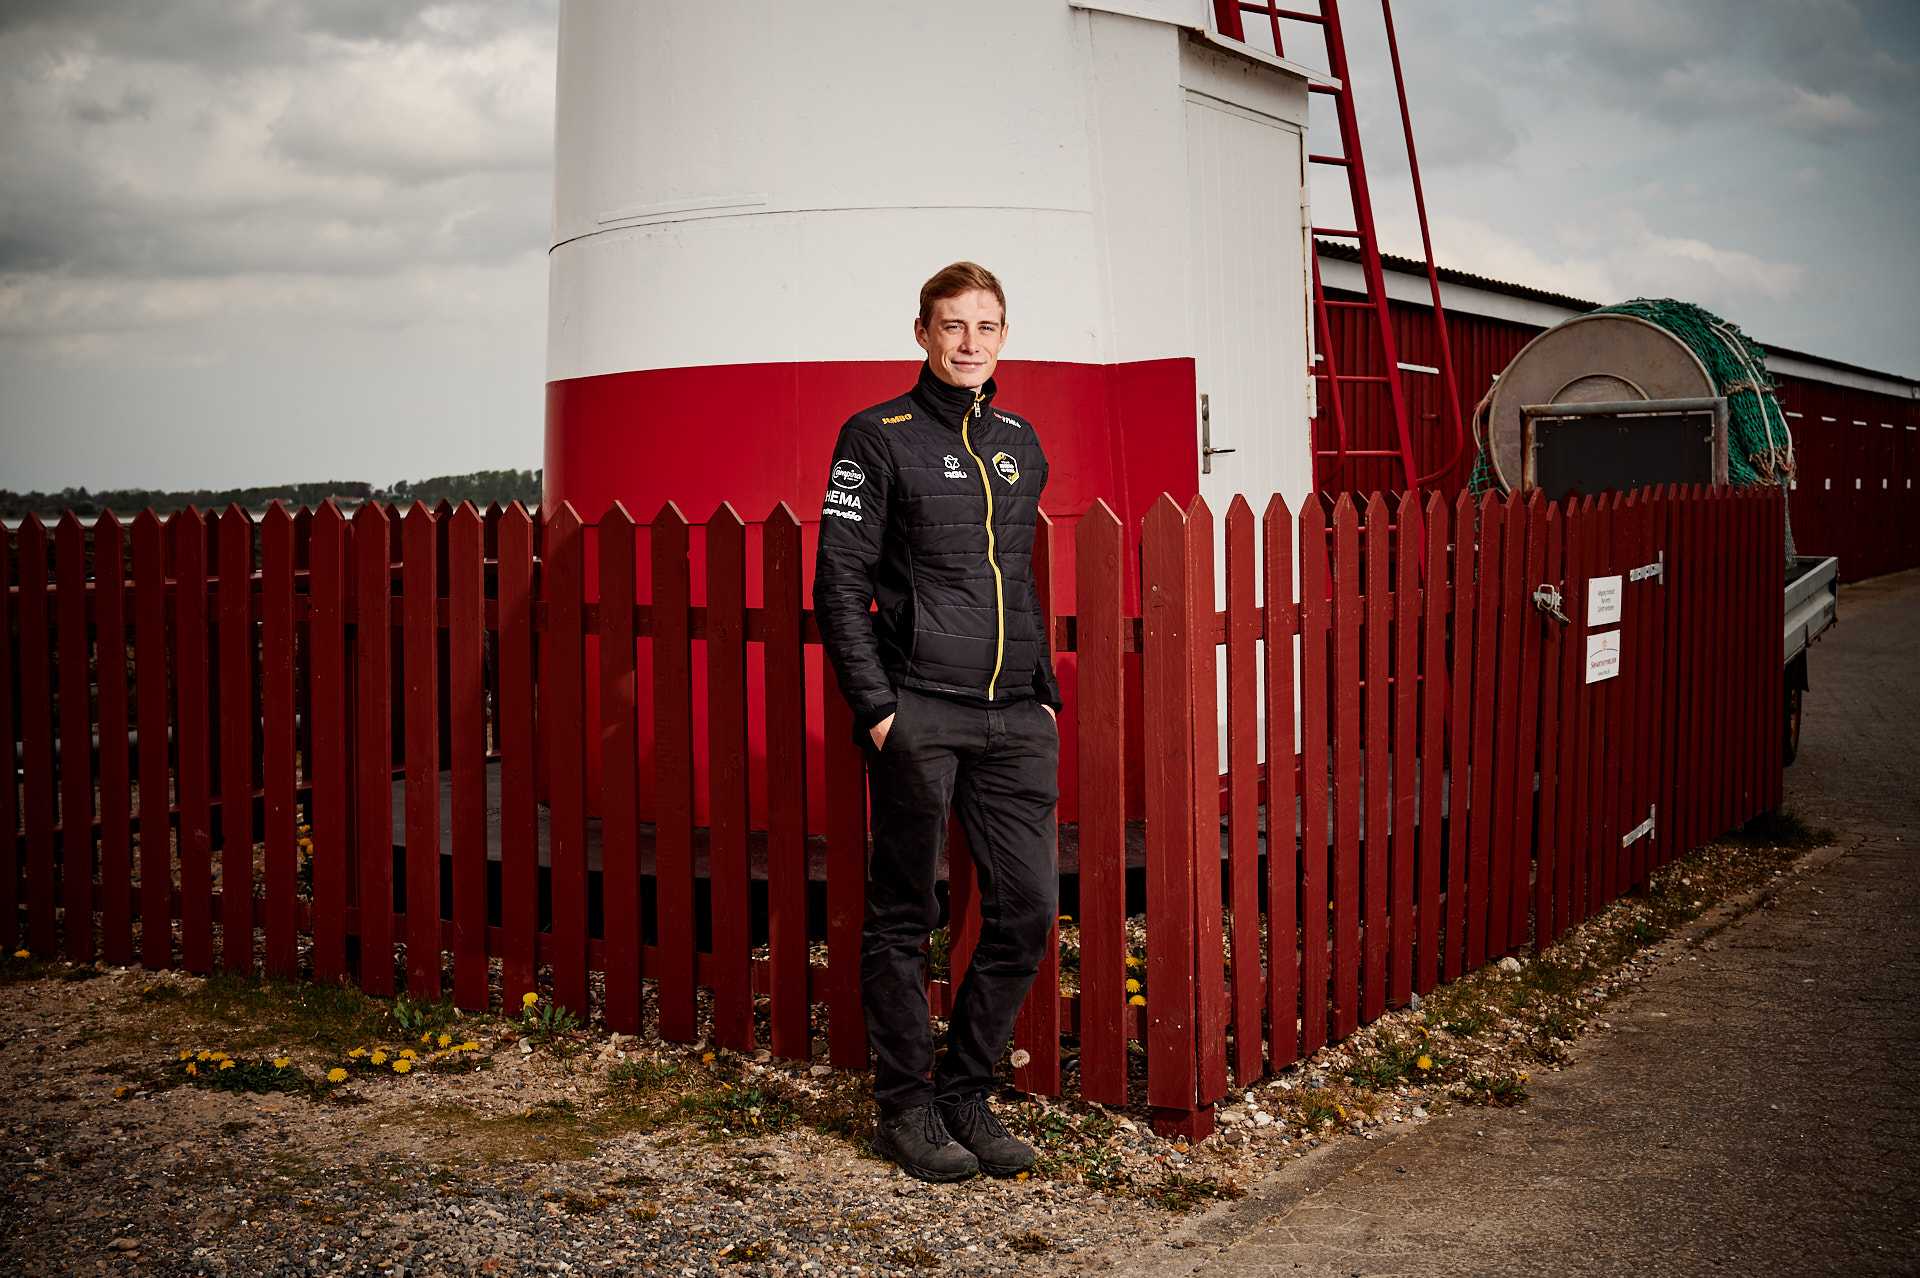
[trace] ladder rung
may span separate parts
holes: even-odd
[[[1350,229],[1315,226],[1311,229],[1313,235],[1334,238],[1344,238],[1358,240],[1362,238],[1359,231]]]
[[[1326,155],[1316,155],[1310,154],[1308,158],[1309,162],[1318,164],[1345,167],[1351,163],[1346,156]]]
[[[1342,92],[1343,88],[1310,81],[1308,88],[1309,93],[1317,93],[1332,96],[1339,96]]]
[[[1390,379],[1385,375],[1370,375],[1336,374],[1333,379],[1337,382],[1348,382],[1378,384],[1385,384]]]
[[[1262,16],[1271,16],[1287,20],[1318,24],[1326,22],[1324,14],[1293,10],[1271,9],[1264,4],[1241,4],[1243,11]]]
[[[1315,455],[1321,457],[1367,458],[1372,457],[1385,457],[1398,458],[1402,455],[1397,450],[1387,449],[1361,450],[1350,449],[1345,451],[1335,450],[1318,450]]]
[[[1369,300],[1361,300],[1357,301],[1341,299],[1324,299],[1324,305],[1330,308],[1357,309],[1370,310],[1374,309],[1374,303]]]

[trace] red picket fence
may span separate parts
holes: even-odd
[[[868,1060],[857,980],[866,842],[863,761],[827,675],[823,829],[808,828],[805,675],[821,654],[803,594],[803,529],[783,505],[761,524],[753,557],[746,523],[725,505],[704,526],[705,602],[692,603],[689,523],[670,505],[643,529],[616,506],[597,525],[597,591],[577,514],[361,509],[349,520],[329,505],[314,512],[200,515],[22,525],[0,557],[0,715],[19,766],[0,807],[0,939],[73,959],[356,981],[371,994],[412,993],[478,1010],[537,989],[617,1030],[806,1058],[823,1023],[833,1065],[861,1069]],[[1679,854],[1780,803],[1781,508],[1777,493],[1661,489],[1625,497],[1385,503],[1229,508],[1219,565],[1212,513],[1161,500],[1134,541],[1103,504],[1081,516],[1070,540],[1042,520],[1035,571],[1073,556],[1074,612],[1050,619],[1060,660],[1076,667],[1079,819],[1063,863],[1077,894],[1077,989],[1063,990],[1057,945],[1016,1027],[1018,1087],[1151,1108],[1159,1128],[1201,1137],[1231,1079],[1244,1085],[1505,952],[1549,944]],[[979,931],[978,890],[956,826],[950,883],[950,971],[963,973]],[[695,689],[704,684],[710,823],[693,823]],[[1128,915],[1145,916],[1145,1006],[1128,999]],[[1612,576],[1620,619],[1589,624],[1589,583]],[[1589,637],[1611,634],[1618,676],[1589,682]],[[587,816],[588,734],[601,744],[599,817]],[[635,672],[651,667],[652,725],[637,721]],[[1144,822],[1126,811],[1129,766],[1145,775]],[[748,813],[754,767],[764,767],[765,812]],[[634,598],[643,534],[652,598]],[[749,723],[764,729],[764,764],[748,756]],[[599,704],[586,704],[588,654],[597,662]],[[1534,598],[1557,586],[1564,623]]]

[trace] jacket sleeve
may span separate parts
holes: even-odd
[[[895,712],[896,696],[881,662],[869,610],[875,594],[875,571],[882,555],[893,475],[890,451],[875,426],[856,418],[844,425],[836,443],[823,502],[813,590],[813,604],[824,648],[859,730],[863,731]]]
[[[1063,708],[1058,684],[1051,657],[1051,637],[1047,623],[1046,611],[1038,596],[1038,583],[1030,569],[1028,576],[1028,603],[1033,615],[1035,632],[1038,636],[1038,650],[1032,684],[1036,698],[1053,709],[1057,715]],[[1041,478],[1041,491],[1043,495],[1048,470],[1043,470]]]

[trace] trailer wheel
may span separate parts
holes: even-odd
[[[1785,690],[1783,722],[1783,765],[1791,765],[1796,759],[1803,719],[1803,707],[1804,689],[1791,685]]]

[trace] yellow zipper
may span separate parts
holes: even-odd
[[[995,690],[1004,659],[1005,618],[1004,599],[1004,579],[995,555],[996,543],[992,525],[993,513],[993,497],[985,466],[971,445],[968,427],[970,417],[978,414],[982,398],[982,392],[977,387],[970,411],[963,411],[961,426],[963,446],[974,462],[981,479],[986,503],[985,529],[987,540],[987,558],[994,575],[996,596],[996,661],[988,687],[988,700],[994,699]]]

